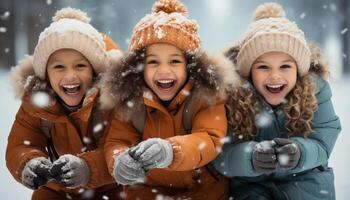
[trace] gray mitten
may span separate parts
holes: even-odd
[[[172,145],[166,140],[158,138],[150,138],[140,143],[136,146],[130,151],[130,155],[136,160],[142,163],[144,169],[148,170],[154,168],[165,168],[169,166],[172,162],[173,160],[173,152]]]
[[[299,146],[292,140],[284,138],[275,138],[274,140],[277,144],[275,148],[277,156],[277,159],[281,169],[286,170],[292,169],[296,167],[299,161],[301,155]]]
[[[43,157],[38,157],[32,159],[28,161],[23,169],[21,176],[21,178],[22,184],[31,189],[38,189],[40,186],[45,185],[50,178],[50,174],[49,171],[52,165],[51,161]]]
[[[139,183],[144,183],[144,180],[146,176],[146,171],[142,168],[142,164],[137,161],[130,156],[129,151],[130,150],[126,150],[126,151],[117,156],[115,160],[113,172],[113,175],[117,183],[124,185],[133,185]]]
[[[252,161],[254,169],[258,172],[266,174],[270,174],[276,171],[278,164],[276,156],[274,146],[277,144],[272,140],[268,140],[270,141],[263,141],[255,145],[255,147],[252,154]]]
[[[58,182],[67,187],[72,188],[80,187],[84,186],[88,183],[90,176],[90,170],[86,162],[82,159],[76,156],[69,154],[64,155],[60,156],[58,160],[54,161],[50,171],[52,177],[58,181]]]

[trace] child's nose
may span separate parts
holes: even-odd
[[[166,73],[171,71],[171,69],[169,65],[167,64],[162,64],[161,66],[160,64],[159,71],[157,72],[161,72],[164,73],[162,72]]]
[[[272,71],[269,76],[269,79],[273,80],[277,80],[281,79],[281,74],[277,71]]]
[[[68,70],[64,77],[66,80],[74,80],[78,78],[76,77],[78,77],[76,72],[73,70]]]

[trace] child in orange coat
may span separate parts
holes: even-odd
[[[224,106],[225,90],[234,86],[236,78],[232,64],[223,56],[214,57],[200,51],[200,40],[198,35],[196,22],[185,17],[187,10],[183,4],[175,0],[160,0],[154,5],[152,14],[145,17],[135,26],[129,49],[130,53],[105,77],[101,98],[102,105],[106,108],[114,108],[116,117],[112,122],[106,138],[105,149],[105,156],[110,172],[117,182],[124,185],[124,198],[129,199],[154,199],[158,197],[170,197],[176,199],[224,199],[228,196],[227,181],[214,170],[209,164],[218,154],[222,145],[222,139],[226,136],[227,123]]]
[[[22,103],[18,111],[9,136],[6,154],[6,163],[9,170],[15,179],[27,187],[34,190],[32,199],[61,199],[70,198],[77,199],[84,198],[86,189],[94,189],[94,193],[90,196],[101,200],[103,196],[110,198],[117,198],[118,188],[108,172],[102,151],[104,139],[103,134],[104,121],[108,119],[108,113],[100,113],[96,108],[99,91],[96,86],[99,73],[103,72],[109,65],[110,55],[118,55],[114,42],[101,34],[89,24],[89,19],[83,11],[70,8],[64,8],[56,13],[51,24],[40,35],[38,43],[35,48],[34,55],[26,57],[19,65],[14,68],[12,75],[12,82],[18,97],[22,97]],[[110,48],[114,49],[107,52]]]

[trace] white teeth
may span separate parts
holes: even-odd
[[[175,81],[173,80],[158,80],[159,83],[164,84],[171,83]]]
[[[268,87],[273,88],[279,88],[283,86],[283,84],[279,84],[281,85],[267,85]]]
[[[78,83],[77,85],[63,85],[62,87],[69,89],[73,89],[74,88],[79,87]]]

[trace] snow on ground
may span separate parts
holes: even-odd
[[[336,81],[331,82],[333,93],[333,101],[336,112],[341,120],[342,126],[342,130],[330,159],[330,166],[334,167],[335,174],[336,194],[338,200],[344,200],[349,199],[350,193],[349,187],[350,185],[350,169],[349,171],[350,160],[348,155],[350,142],[350,102],[350,77],[346,78],[341,78]],[[0,157],[0,181],[1,185],[0,190],[0,199],[9,199],[24,200],[31,199],[31,191],[15,181],[7,169],[5,159],[5,153],[7,141],[7,137],[12,126],[12,124],[20,102],[14,99],[11,89],[8,83],[8,79],[9,73],[6,71],[0,71],[0,128],[1,132],[0,147],[1,156]]]

